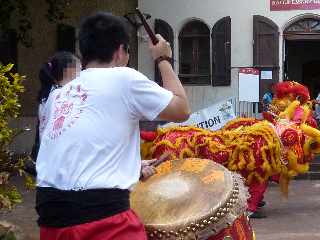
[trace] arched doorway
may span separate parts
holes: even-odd
[[[317,96],[320,90],[320,16],[312,16],[308,15],[300,18],[290,23],[290,25],[285,28],[283,36],[284,36],[284,79],[288,79],[300,82],[309,87],[311,95],[314,99]]]

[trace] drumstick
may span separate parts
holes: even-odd
[[[153,32],[150,26],[147,22],[144,16],[139,9],[140,8],[136,8],[136,12],[142,23],[153,44],[154,45],[156,45],[159,41]]]
[[[156,167],[160,165],[162,163],[167,160],[167,159],[170,155],[170,153],[168,152],[166,152],[162,154],[155,162],[151,164],[151,166]]]

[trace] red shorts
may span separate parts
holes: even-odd
[[[140,240],[147,240],[146,232],[143,225],[139,219],[136,215],[132,210],[128,210],[119,214],[103,219],[96,221],[88,223],[73,226],[69,227],[58,228],[46,227],[40,227],[40,240],[133,240],[131,239]]]

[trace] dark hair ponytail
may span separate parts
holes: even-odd
[[[69,52],[57,52],[49,61],[49,62],[43,64],[40,70],[39,75],[41,86],[37,99],[39,103],[46,101],[49,95],[51,90],[54,85],[59,85],[59,81],[63,80],[63,75],[65,68],[66,68],[73,65],[76,66],[77,58],[76,56]]]

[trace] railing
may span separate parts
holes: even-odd
[[[261,113],[259,113],[259,103],[257,102],[239,102],[237,98],[232,98],[231,101],[233,106],[234,112],[237,117],[246,117],[261,118]]]

